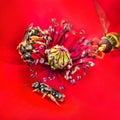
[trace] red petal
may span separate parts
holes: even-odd
[[[74,0],[73,2],[61,0],[56,1],[54,0],[40,0],[42,1],[34,0],[25,1],[21,0],[14,0],[10,1],[1,1],[0,14],[1,27],[0,31],[1,35],[0,46],[1,50],[0,63],[0,97],[1,95],[0,103],[1,101],[0,110],[0,116],[1,120],[21,120],[46,119],[57,119],[80,120],[102,120],[107,119],[111,120],[116,119],[120,119],[119,109],[120,107],[120,78],[119,74],[120,62],[120,51],[115,51],[106,55],[104,59],[96,61],[96,66],[89,70],[87,76],[85,77],[75,86],[68,85],[68,86],[65,92],[67,97],[64,103],[59,107],[50,101],[46,99],[43,100],[39,95],[32,93],[31,82],[29,79],[29,70],[27,66],[21,62],[20,57],[15,49],[23,37],[23,35],[28,25],[33,22],[35,25],[39,25],[43,28],[48,26],[51,17],[55,17],[59,20],[63,19],[67,19],[71,21],[77,29],[81,28],[85,28],[89,36],[93,36],[99,34],[103,34],[97,17],[96,12],[93,6],[93,0],[86,0],[82,1]],[[112,24],[109,31],[113,31],[120,32],[119,13],[119,0],[107,0],[100,2],[103,7],[107,13]]]

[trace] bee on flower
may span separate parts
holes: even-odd
[[[92,40],[93,44],[93,46],[95,49],[94,53],[91,55],[93,56],[100,59],[103,59],[105,54],[111,52],[112,50],[119,49],[120,47],[120,34],[115,32],[108,32],[108,29],[110,25],[109,20],[108,20],[106,15],[104,11],[97,1],[95,0],[94,3],[95,3],[95,7],[97,14],[99,18],[100,23],[103,31],[103,36],[100,38],[95,38]],[[97,43],[97,44],[94,43],[98,42]]]
[[[64,20],[59,24],[55,18],[54,17],[51,21],[51,25],[45,30],[40,29],[37,25],[37,27],[30,26],[27,31],[23,40],[19,45],[18,48],[19,52],[22,57],[22,59],[26,62],[32,63],[32,66],[36,65],[37,66],[45,68],[45,71],[48,72],[48,79],[51,79],[57,77],[57,73],[58,74],[64,77],[65,80],[69,81],[73,84],[77,83],[76,82],[76,79],[81,79],[81,75],[79,75],[77,72],[83,70],[85,75],[85,70],[92,66],[94,66],[94,63],[90,60],[92,60],[92,57],[88,56],[91,51],[89,46],[89,41],[84,38],[79,32],[74,32],[76,31],[72,30],[73,25],[69,23],[70,22]],[[30,54],[30,56],[25,58],[24,56],[26,55]],[[31,45],[31,47],[27,47],[30,43]],[[38,71],[38,74],[40,74],[40,71]],[[77,75],[75,75],[76,73],[77,73]]]
[[[34,80],[32,81],[36,81],[36,80],[42,84],[46,84],[47,86],[54,87],[55,90],[60,89],[58,90],[62,90],[65,89],[65,85],[61,79],[60,77],[66,81],[68,81],[73,84],[76,84],[76,81],[79,81],[82,77],[86,75],[86,70],[90,67],[94,67],[93,56],[90,56],[91,52],[92,52],[91,45],[90,41],[88,40],[83,36],[84,34],[83,30],[80,31],[82,32],[77,32],[73,29],[73,25],[68,22],[69,21],[62,20],[59,24],[55,18],[54,17],[51,21],[51,25],[47,29],[43,30],[39,27],[38,26],[36,27],[30,26],[27,30],[24,37],[23,41],[17,47],[23,61],[27,63],[30,66],[31,76]],[[51,96],[50,99],[53,100],[53,96]],[[47,96],[52,95],[47,93]],[[38,91],[41,92],[41,90]]]

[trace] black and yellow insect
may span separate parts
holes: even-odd
[[[110,25],[105,13],[101,7],[96,0],[95,1],[95,7],[100,21],[103,31],[104,34],[102,38],[101,36],[101,39],[98,39],[99,43],[98,41],[98,46],[96,51],[95,52],[94,56],[98,58],[101,58],[101,60],[104,56],[104,54],[109,52],[115,49],[120,47],[120,34],[115,32],[112,32],[108,33],[108,29],[109,25]],[[100,51],[102,54],[102,56],[99,56]]]

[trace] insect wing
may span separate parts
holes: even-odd
[[[100,21],[101,26],[103,30],[103,32],[105,35],[108,31],[108,28],[110,24],[106,15],[103,9],[99,4],[97,1],[98,0],[95,0],[94,3],[96,11]]]

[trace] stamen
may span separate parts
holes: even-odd
[[[85,34],[85,30],[81,30],[80,33],[81,34]]]
[[[41,64],[43,64],[45,60],[43,59],[45,58],[41,58],[40,61]]]
[[[77,80],[80,80],[82,78],[79,74],[77,77]]]
[[[60,90],[64,90],[65,88],[65,86],[60,86],[59,88]]]
[[[43,82],[47,82],[47,78],[45,77],[43,77]]]
[[[71,79],[69,80],[74,86],[76,83],[75,79]]]
[[[35,73],[31,74],[31,78],[35,78],[35,74],[33,74]]]

